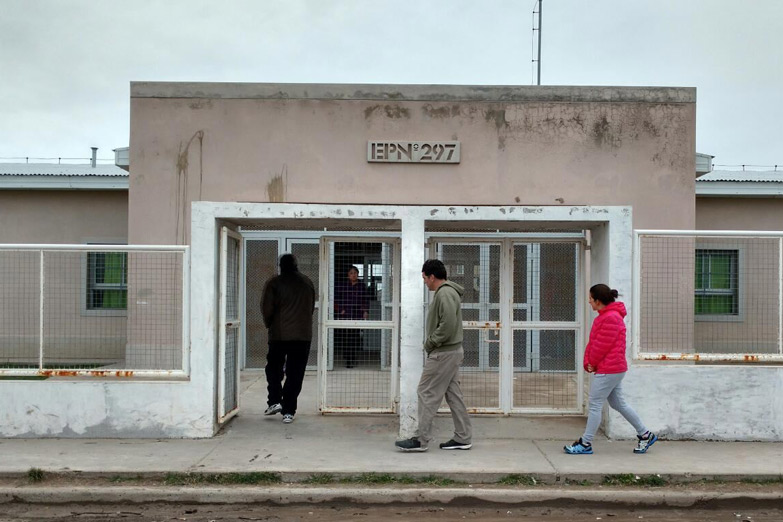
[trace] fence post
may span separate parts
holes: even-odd
[[[39,370],[43,371],[43,354],[44,332],[44,279],[45,275],[44,264],[44,250],[40,250],[39,275],[39,281],[40,285],[39,296]]]
[[[633,252],[632,289],[632,322],[632,359],[638,359],[640,346],[641,284],[641,236],[638,231],[634,231]]]
[[[778,277],[779,281],[778,305],[778,319],[779,323],[778,340],[778,345],[779,355],[783,355],[783,237],[779,237]]]

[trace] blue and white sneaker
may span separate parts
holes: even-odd
[[[580,437],[580,438],[571,445],[564,446],[565,453],[570,454],[593,454],[592,444],[585,444]]]
[[[638,440],[636,448],[632,451],[636,454],[641,454],[646,453],[649,449],[659,438],[653,433],[648,431],[645,438],[644,436],[637,435]]]

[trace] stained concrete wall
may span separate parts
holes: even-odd
[[[670,88],[400,86],[132,83],[131,106],[130,240],[134,243],[188,243],[189,201],[297,202],[355,204],[511,205],[631,205],[634,209],[634,227],[693,229],[694,219],[695,89]],[[456,165],[385,164],[367,163],[367,140],[460,140],[462,161]]]

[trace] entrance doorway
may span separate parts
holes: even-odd
[[[463,286],[463,322],[465,358],[462,369],[462,381],[466,404],[472,412],[513,413],[517,412],[576,413],[582,411],[582,377],[578,355],[583,332],[581,315],[583,294],[582,281],[583,249],[581,240],[550,239],[430,238],[431,256],[441,259],[446,266],[449,279]]]
[[[243,360],[243,369],[260,369],[265,366],[268,349],[268,338],[260,308],[264,285],[277,274],[277,263],[280,255],[289,251],[297,257],[299,270],[311,279],[317,291],[316,311],[313,316],[313,342],[308,365],[308,375],[317,376],[318,410],[324,412],[395,412],[398,380],[399,299],[399,239],[394,237],[358,237],[354,232],[350,237],[328,236],[324,233],[295,231],[267,232],[244,232],[245,257],[244,282],[245,309]]]

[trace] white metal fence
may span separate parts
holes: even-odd
[[[783,360],[783,232],[695,231],[666,231],[640,230],[635,232],[634,319],[634,349],[636,358],[651,360],[737,361],[758,362]]]
[[[189,371],[188,312],[189,249],[181,246],[41,245],[0,245],[0,375],[77,376],[186,376]]]

